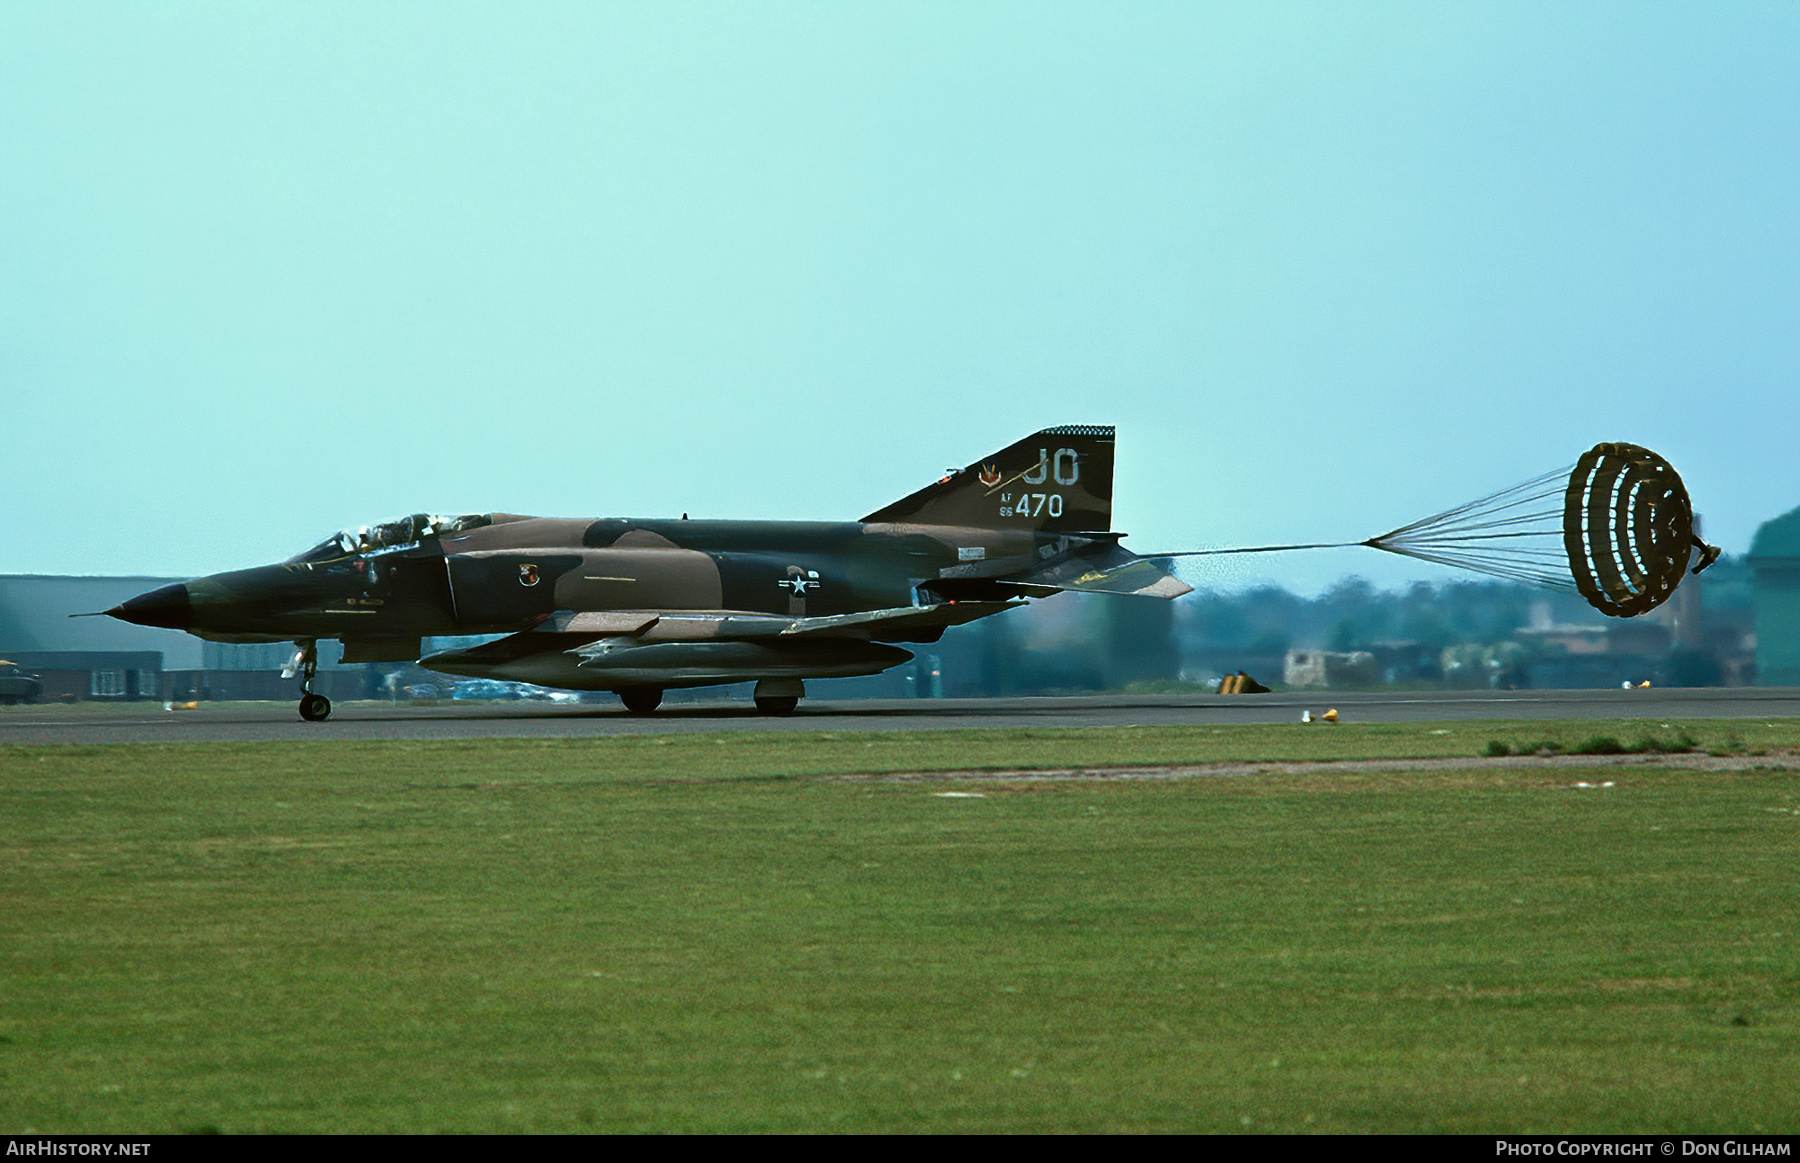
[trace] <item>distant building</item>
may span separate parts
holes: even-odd
[[[1800,686],[1800,507],[1761,525],[1753,539],[1748,558],[1753,573],[1757,680],[1760,686]]]
[[[1370,651],[1336,652],[1320,650],[1291,650],[1284,656],[1283,683],[1291,688],[1326,688],[1335,689],[1376,686],[1383,678],[1375,655]]]
[[[14,651],[9,659],[22,669],[37,674],[42,687],[36,701],[128,700],[165,698],[163,655],[154,651]]]

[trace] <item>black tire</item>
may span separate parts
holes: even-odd
[[[755,704],[759,712],[768,715],[788,715],[794,713],[799,701],[798,697],[792,696],[765,696],[754,698]]]
[[[635,687],[621,690],[617,693],[626,710],[633,714],[649,714],[657,709],[663,699],[663,692],[660,688],[650,687]]]
[[[327,697],[314,693],[310,693],[303,696],[299,704],[299,713],[302,719],[311,722],[323,722],[330,716],[331,704]]]

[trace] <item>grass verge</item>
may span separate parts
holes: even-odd
[[[489,1131],[1793,1131],[1800,1074],[1799,777],[1787,771],[1691,772],[1635,764],[1586,789],[1557,771],[1332,772],[1171,781],[842,781],[812,777],[871,772],[1475,754],[1484,742],[1630,737],[1644,724],[1504,724],[638,737],[599,740],[6,748],[0,767],[0,1129],[18,1133]],[[1705,749],[1773,750],[1800,742],[1794,722],[1679,724]]]

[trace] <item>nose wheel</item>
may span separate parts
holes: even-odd
[[[296,640],[297,652],[283,673],[284,679],[299,674],[302,694],[298,707],[299,715],[304,721],[321,722],[329,717],[331,710],[330,700],[312,690],[317,666],[316,641],[311,639]]]

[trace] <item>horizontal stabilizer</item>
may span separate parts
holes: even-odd
[[[1085,567],[1078,572],[1075,568],[1054,570],[1031,576],[1031,581],[1038,584],[1052,584],[1063,590],[1143,596],[1170,599],[1192,592],[1192,588],[1155,564],[1152,560],[1134,556],[1123,550],[1116,551],[1129,560],[1101,566],[1092,562],[1072,561],[1066,564],[1071,567]],[[1057,573],[1074,575],[1051,579]]]

